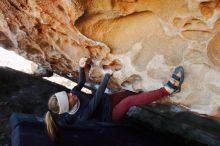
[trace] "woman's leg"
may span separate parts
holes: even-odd
[[[107,121],[111,121],[112,117],[112,108],[117,104],[123,99],[127,97],[128,96],[137,94],[137,93],[130,91],[126,90],[126,91],[119,92],[111,94],[112,95],[104,94],[103,95],[103,96],[97,109],[94,114],[96,116],[95,118],[99,119],[99,120],[104,122]]]
[[[131,91],[125,90],[125,91],[114,93],[110,95],[110,100],[111,108],[113,109],[120,101],[129,96],[139,94]]]
[[[144,92],[136,95],[132,95],[127,97],[122,100],[113,108],[112,113],[112,120],[117,120],[121,119],[131,106],[139,106],[151,103],[152,102],[161,98],[162,97],[169,95],[169,94],[165,88],[164,87],[160,88],[160,89],[147,92]]]
[[[122,100],[113,108],[112,113],[112,118],[113,120],[117,120],[121,119],[131,106],[138,106],[148,104],[163,97],[176,92],[180,92],[181,88],[181,84],[183,83],[184,77],[184,68],[181,66],[177,67],[176,67],[174,71],[170,80],[165,86],[157,90],[146,92],[141,93],[136,95],[129,96],[126,98]]]

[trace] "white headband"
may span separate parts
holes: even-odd
[[[58,101],[59,107],[59,114],[61,114],[69,111],[69,103],[67,93],[64,91],[62,91],[55,94],[55,95]]]

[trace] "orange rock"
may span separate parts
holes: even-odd
[[[212,9],[209,7],[205,5],[201,5],[200,8],[200,10],[203,16],[208,19],[209,18],[213,15],[213,9]]]
[[[190,40],[201,41],[205,41],[209,39],[212,35],[211,32],[207,31],[193,30],[186,30],[182,32],[182,35],[186,38]]]
[[[173,19],[173,25],[177,27],[181,27],[181,18],[177,17]]]
[[[218,1],[216,5],[216,9],[220,9],[220,1]]]

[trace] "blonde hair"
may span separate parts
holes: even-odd
[[[56,120],[54,116],[54,114],[58,114],[59,112],[59,107],[58,102],[56,96],[52,95],[54,96],[51,96],[48,102],[48,106],[49,110],[45,115],[44,121],[45,121],[47,129],[48,134],[51,139],[51,140],[56,141],[57,138],[59,133],[58,124],[57,126]]]

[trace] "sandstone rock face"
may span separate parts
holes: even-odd
[[[59,73],[70,73],[74,76],[78,76],[78,62],[81,57],[87,57],[91,59],[91,68],[88,68],[88,74],[90,81],[99,82],[103,76],[103,69],[114,69],[115,71],[109,85],[118,89],[122,88],[135,91],[142,90],[146,91],[159,88],[168,80],[172,71],[177,65],[183,65],[186,71],[185,81],[182,87],[182,92],[163,99],[161,102],[179,104],[186,107],[195,112],[212,116],[220,117],[220,4],[219,0],[110,0],[76,0],[72,1],[62,0],[0,0],[0,44],[4,47],[14,51],[28,59],[38,63],[42,64],[47,68]]]

